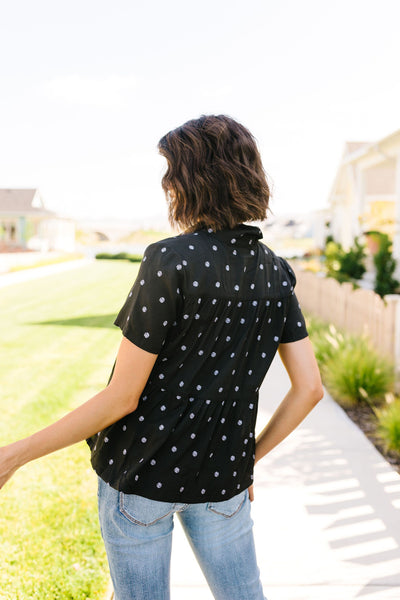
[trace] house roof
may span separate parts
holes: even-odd
[[[0,214],[15,215],[47,215],[54,214],[46,209],[40,196],[37,189],[0,189]]]

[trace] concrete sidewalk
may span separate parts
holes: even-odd
[[[33,267],[10,273],[0,273],[0,288],[15,284],[40,278],[59,273],[64,272],[90,264],[94,262],[94,259],[82,258],[84,259],[76,259],[39,267]]]
[[[348,600],[363,598],[370,600],[400,600],[400,476],[379,453],[359,429],[329,396],[325,397],[297,429],[257,465],[255,477],[255,499],[252,506],[257,551],[265,595],[268,600]],[[173,543],[171,600],[213,600],[203,576],[192,554],[179,523],[176,518]],[[268,420],[289,387],[289,380],[278,357],[270,369],[261,391],[258,423],[260,430]]]

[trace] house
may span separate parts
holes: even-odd
[[[345,248],[349,248],[353,243],[354,238],[368,231],[377,230],[388,234],[393,241],[393,256],[400,262],[400,129],[376,142],[347,142],[344,151],[329,197],[330,213],[330,231],[336,241],[340,242]]]
[[[38,189],[0,189],[0,251],[26,250],[28,249],[45,251],[50,250],[73,251],[75,247],[75,226],[72,220],[60,217],[50,210],[46,209]]]

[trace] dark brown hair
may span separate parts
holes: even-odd
[[[270,191],[255,139],[245,127],[230,117],[223,115],[204,115],[197,119],[191,120],[163,136],[158,144],[159,153],[166,158],[168,166],[162,180],[162,186],[167,198],[170,223],[192,231],[202,227],[210,227],[214,230],[231,229],[240,223],[265,219],[267,214]]]

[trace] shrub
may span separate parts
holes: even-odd
[[[378,423],[379,421],[377,431],[383,442],[386,447],[386,450],[394,450],[400,453],[400,400],[396,400],[381,410],[377,409]]]
[[[333,326],[322,322],[314,318],[307,317],[307,327],[324,383],[333,397],[340,403],[344,405],[352,405],[360,402],[367,403],[374,411],[374,403],[378,403],[391,388],[394,380],[394,371],[391,364],[374,350],[366,337],[346,334],[339,331]]]
[[[340,282],[349,281],[353,281],[361,279],[366,270],[364,265],[365,253],[365,248],[356,237],[353,247],[351,247],[347,253],[343,248],[341,244],[331,240],[327,242],[324,254],[325,256],[325,264],[328,276],[333,277]]]
[[[381,401],[393,385],[394,373],[393,369],[389,362],[378,354],[365,339],[352,337],[340,346],[334,354],[325,363],[322,368],[324,380],[329,391],[339,402],[345,405],[351,405],[366,401],[370,406]]]
[[[142,257],[141,255],[131,254],[125,252],[121,252],[113,254],[109,253],[99,253],[95,255],[96,260],[97,259],[122,260],[127,260],[131,262],[140,262],[142,261]]]
[[[381,234],[379,241],[379,248],[373,258],[376,269],[376,274],[374,291],[382,297],[388,294],[395,293],[400,285],[398,281],[392,277],[396,269],[396,261],[393,257],[391,248],[392,244],[389,238],[386,234]]]

